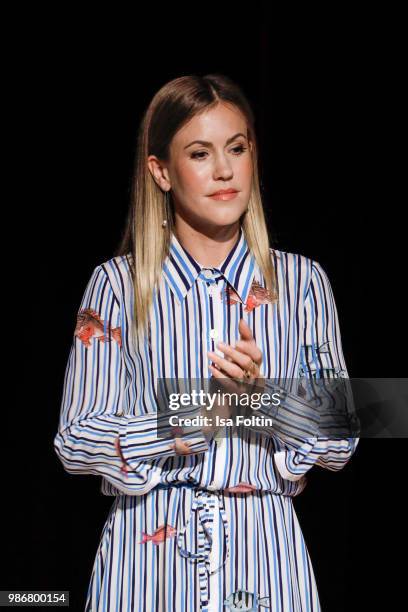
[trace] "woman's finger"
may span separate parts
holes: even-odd
[[[244,319],[240,319],[239,322],[239,331],[242,338],[249,341],[254,340],[252,332],[250,328]]]
[[[242,392],[242,388],[235,379],[225,375],[216,368],[214,366],[210,366],[211,371],[214,378],[218,379],[223,388],[228,392],[232,393],[236,393],[240,394]]]
[[[170,448],[175,450],[177,454],[191,454],[191,449],[189,445],[190,443],[185,442],[180,439],[180,438],[177,437],[173,439],[175,439],[175,443],[170,445],[169,444]]]
[[[263,358],[263,353],[255,343],[255,341],[251,342],[239,340],[235,344],[235,349],[250,355],[253,360],[259,365],[261,365]]]
[[[235,347],[219,342],[217,346],[226,356],[230,358],[244,370],[251,370],[253,366],[253,361],[259,366],[262,362],[262,353],[255,344],[251,344],[245,341],[238,345],[239,348]]]
[[[207,354],[212,360],[215,364],[230,376],[234,378],[240,378],[243,376],[243,372],[240,366],[226,359],[219,356],[215,352],[208,351]]]

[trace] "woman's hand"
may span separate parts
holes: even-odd
[[[209,367],[214,377],[221,380],[219,381],[230,390],[238,390],[242,391],[242,387],[233,380],[236,379],[254,383],[255,380],[263,377],[260,373],[260,369],[263,360],[263,356],[262,352],[256,344],[251,331],[246,322],[242,319],[239,320],[239,329],[241,340],[237,341],[235,347],[219,342],[216,346],[225,354],[225,358],[219,357],[216,353],[209,351],[207,354],[217,366],[210,365]],[[245,371],[251,372],[250,378],[244,378]]]
[[[256,344],[251,331],[249,327],[242,318],[239,322],[239,329],[241,340],[237,341],[235,348],[223,343],[218,343],[217,346],[224,354],[225,358],[219,357],[215,352],[208,352],[207,354],[217,366],[209,366],[213,375],[228,392],[235,393],[239,396],[243,392],[242,381],[254,384],[255,380],[264,379],[264,377],[259,373],[263,358],[263,354]],[[227,418],[231,416],[231,408],[230,404],[219,406],[216,402],[215,407],[215,413]],[[251,376],[248,378],[244,377],[245,370],[251,372]],[[217,431],[217,427],[212,426],[207,429],[213,432]],[[215,417],[212,410],[210,416]]]
[[[175,450],[176,454],[183,455],[193,454],[192,453],[190,446],[191,442],[184,442],[181,438],[177,437],[174,438],[175,442],[174,444],[170,444],[169,447],[170,448]]]

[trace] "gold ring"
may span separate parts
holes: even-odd
[[[255,369],[257,365],[252,359],[252,366],[250,370],[244,370],[244,378],[248,379],[251,378],[251,377],[254,372],[254,367]]]

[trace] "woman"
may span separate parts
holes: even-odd
[[[291,499],[305,489],[307,472],[314,465],[339,471],[352,456],[358,440],[312,436],[308,439],[245,427],[237,437],[211,426],[169,429],[158,418],[157,379],[223,379],[236,385],[235,379],[329,378],[348,377],[342,351],[337,312],[329,280],[319,263],[304,256],[270,248],[260,192],[253,112],[239,87],[224,75],[182,76],[164,85],[152,99],[141,124],[130,214],[122,244],[116,256],[95,268],[83,296],[66,371],[59,429],[53,444],[68,473],[102,475],[102,494],[116,496],[100,538],[86,602],[86,611],[125,610],[213,611],[226,610],[318,611],[320,606],[313,568]]]

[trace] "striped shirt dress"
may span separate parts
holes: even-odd
[[[278,282],[279,304],[255,299],[265,282],[241,229],[236,243],[218,269],[199,265],[172,233],[171,245],[149,315],[149,341],[135,343],[131,333],[134,299],[129,255],[115,257],[95,267],[82,297],[65,373],[58,429],[53,446],[67,473],[101,475],[101,493],[114,498],[99,540],[85,604],[85,612],[210,612],[256,610],[274,612],[317,612],[321,610],[314,570],[292,500],[305,489],[307,473],[314,465],[333,471],[341,470],[355,451],[359,438],[334,439],[312,434],[307,438],[275,435],[273,428],[260,431],[247,426],[240,436],[229,435],[227,426],[222,437],[205,436],[199,427],[190,427],[180,436],[190,444],[190,454],[176,454],[171,434],[158,436],[157,379],[205,379],[210,377],[208,350],[224,356],[217,346],[219,340],[233,346],[240,337],[238,325],[242,317],[248,324],[263,355],[261,375],[267,379],[348,377],[342,349],[336,304],[328,277],[321,265],[306,256],[269,248]],[[119,440],[122,458],[114,445]],[[130,471],[123,471],[124,459]]]

